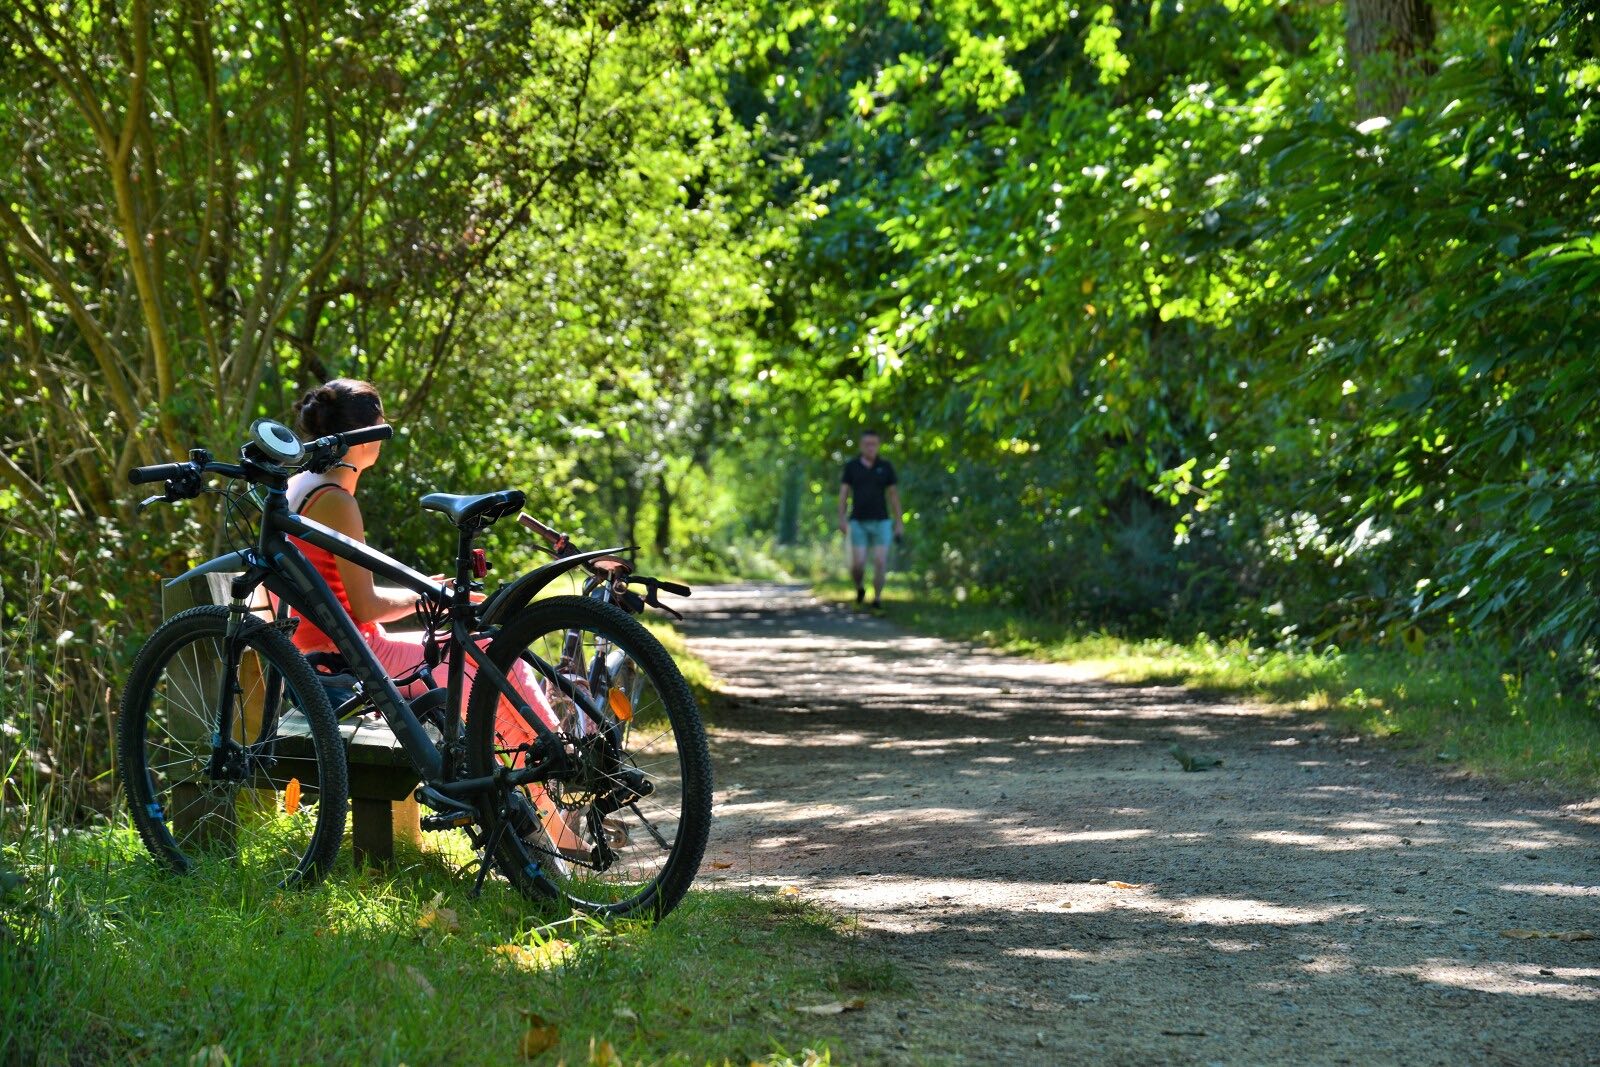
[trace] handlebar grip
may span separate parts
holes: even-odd
[[[393,437],[393,426],[388,424],[378,424],[337,435],[345,447],[349,447],[372,442],[388,440]]]
[[[553,545],[560,539],[560,533],[525,512],[518,514],[518,522],[526,528],[536,533]]]
[[[191,469],[188,463],[168,463],[134,468],[129,471],[130,484],[140,484],[165,481],[184,476]]]

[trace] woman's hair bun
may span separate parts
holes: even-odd
[[[384,421],[382,402],[377,389],[370,383],[355,379],[339,378],[307,391],[294,406],[299,434],[307,439],[364,428]]]

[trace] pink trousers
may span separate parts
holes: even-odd
[[[385,672],[393,679],[410,673],[424,662],[424,634],[419,631],[388,632],[379,624],[363,630],[363,635]],[[541,785],[529,785],[526,792],[539,811],[550,839],[557,848],[587,852],[587,846],[569,824],[568,819]],[[547,727],[559,730],[559,719],[550,704],[538,675],[528,664],[519,660],[512,665],[509,676],[514,686]],[[505,698],[501,696],[496,715],[495,743],[498,748],[511,749],[534,740],[535,732]],[[466,685],[464,699],[469,696],[477,665],[469,657],[464,667]],[[415,698],[425,687],[420,680],[402,688],[402,695]]]
[[[425,662],[423,648],[424,634],[420,631],[389,632],[379,624],[364,633],[367,643],[390,678],[398,678],[410,673]],[[558,719],[547,699],[538,676],[528,664],[519,660],[513,664],[509,676],[514,686],[544,723],[553,730],[559,728]],[[502,696],[496,718],[496,738],[502,746],[511,748],[534,741],[535,732]],[[464,667],[465,681],[463,700],[469,696],[477,665],[469,656]],[[401,688],[402,695],[413,698],[426,689],[420,680]],[[443,682],[442,665],[436,674],[436,681]]]

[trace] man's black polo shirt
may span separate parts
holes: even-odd
[[[880,521],[890,518],[887,507],[886,496],[887,489],[898,482],[892,464],[880,458],[869,468],[857,456],[846,463],[841,476],[841,483],[851,487],[853,491],[850,519],[858,521]]]

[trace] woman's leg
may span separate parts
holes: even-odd
[[[378,625],[369,632],[364,633],[365,640],[385,672],[393,680],[412,673],[425,662],[424,649],[424,633],[420,631],[405,631],[392,633]],[[426,688],[419,680],[401,688],[402,695],[412,699],[421,694]]]
[[[540,811],[547,833],[557,849],[586,853],[588,849],[582,839],[569,825],[563,812],[542,786],[531,785],[526,787],[530,799]],[[519,660],[512,664],[508,676],[519,695],[523,697],[544,725],[553,730],[559,729],[559,718],[549,703],[539,676],[527,663]],[[496,711],[495,740],[497,747],[512,749],[535,741],[537,734],[503,695]],[[469,657],[465,669],[469,693],[471,681],[476,672],[476,665]]]
[[[424,662],[424,634],[420,631],[389,632],[380,626],[366,636],[368,644],[386,673],[395,678],[411,673]],[[550,705],[536,672],[527,663],[518,660],[507,673],[515,688],[544,724],[552,730],[559,728],[559,719]],[[559,808],[542,787],[530,786],[527,793],[541,813],[552,841],[560,848],[587,851],[581,838],[569,828]],[[534,742],[537,734],[503,695],[496,713],[495,743],[497,747],[511,749]],[[463,702],[469,696],[477,670],[477,663],[468,656],[464,668]],[[420,680],[402,687],[402,695],[413,698],[425,689]],[[487,645],[480,642],[480,651]]]

